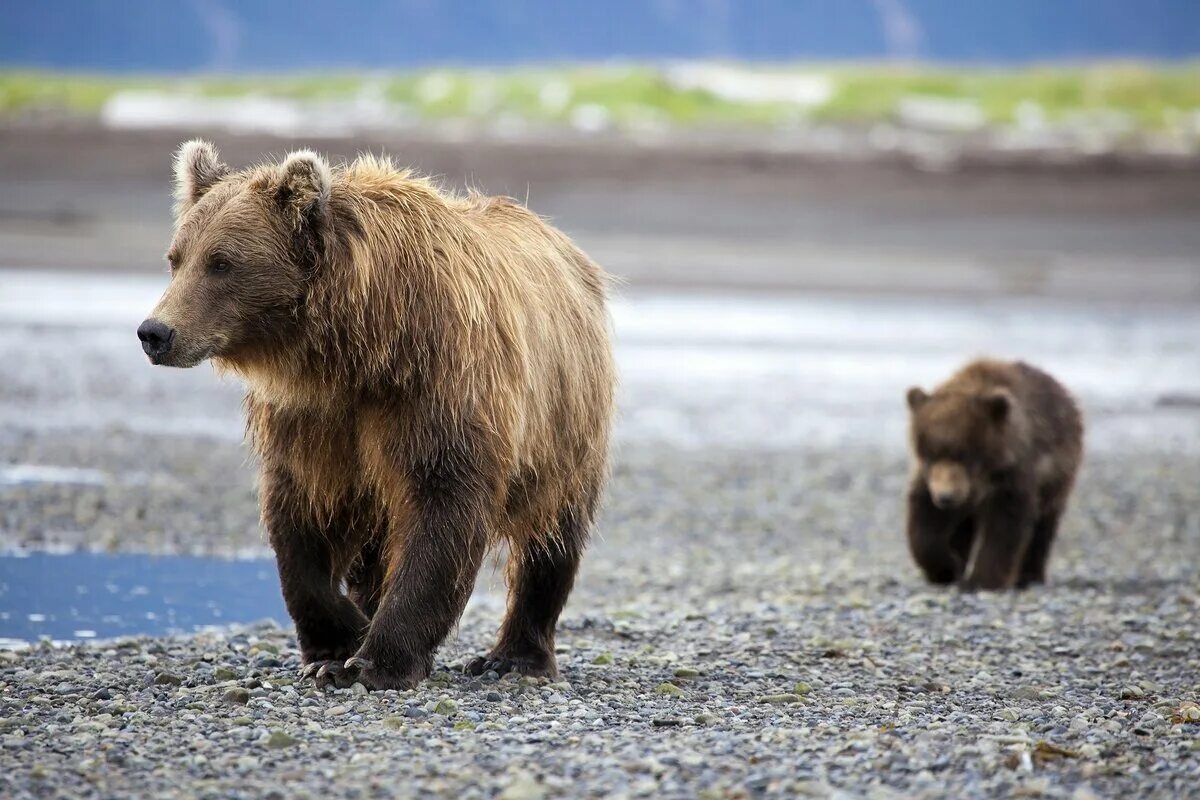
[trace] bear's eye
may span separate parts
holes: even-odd
[[[221,258],[216,258],[211,261],[209,265],[209,271],[214,274],[224,274],[230,271],[231,266],[228,260]]]

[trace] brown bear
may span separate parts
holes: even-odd
[[[931,583],[957,583],[966,590],[1019,588],[1045,581],[1047,560],[1081,460],[1083,428],[1080,412],[1070,394],[1050,375],[1025,363],[985,360],[970,362],[930,394],[915,386],[906,393],[911,415],[911,445],[916,460],[908,494],[907,535],[911,553]]]
[[[160,302],[137,332],[152,363],[189,368],[206,359],[245,381],[248,437],[261,460],[260,508],[308,676],[325,685],[363,684],[374,689],[411,687],[429,674],[435,650],[459,620],[489,545],[508,544],[509,608],[493,650],[467,665],[474,675],[489,670],[555,677],[555,627],[576,573],[606,476],[615,379],[606,305],[607,275],[562,233],[512,199],[446,194],[429,181],[367,155],[335,169],[312,151],[294,152],[283,161],[235,171],[225,166],[209,143],[192,140],[176,154],[176,230],[168,252],[171,280]]]

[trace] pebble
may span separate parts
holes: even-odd
[[[250,701],[251,693],[247,690],[240,687],[232,687],[224,692],[223,696],[223,700],[228,703],[245,705]]]
[[[442,698],[437,701],[432,710],[432,713],[439,714],[446,716],[453,716],[458,710],[458,706],[457,702],[449,698]]]
[[[291,747],[299,742],[299,740],[285,732],[276,730],[270,733],[266,741],[266,747],[273,749],[279,749]]]
[[[1140,728],[1153,731],[1161,727],[1165,726],[1166,722],[1163,717],[1153,712],[1147,712],[1138,719],[1137,726]]]
[[[547,793],[544,785],[531,774],[526,772],[521,772],[514,776],[499,794],[498,800],[543,800]]]

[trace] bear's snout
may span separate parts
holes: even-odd
[[[935,506],[948,510],[956,508],[964,504],[971,494],[970,478],[967,470],[962,464],[946,461],[939,461],[929,466],[928,479],[928,488],[930,496]]]
[[[142,343],[142,348],[153,363],[159,363],[162,358],[170,352],[175,335],[175,331],[157,319],[150,318],[143,321],[138,327],[137,332],[138,337]]]
[[[963,499],[958,492],[947,490],[941,490],[932,494],[932,498],[935,505],[939,508],[947,510],[955,508],[961,504]]]

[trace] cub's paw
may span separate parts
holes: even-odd
[[[492,671],[502,675],[514,672],[527,676],[554,679],[559,676],[554,654],[541,653],[525,655],[507,655],[496,653],[490,653],[486,655],[474,658],[464,666],[464,672],[469,675],[480,676]]]
[[[1015,585],[1015,589],[1022,590],[1044,585],[1046,581],[1044,574],[1030,573],[1032,574],[1022,574],[1018,579]]]
[[[354,655],[343,663],[330,662],[320,667],[314,674],[314,680],[319,687],[348,688],[359,682],[368,690],[413,689],[426,675],[418,670],[407,670],[389,669],[368,658]]]
[[[962,594],[972,594],[982,592],[1003,592],[1014,588],[1012,584],[997,580],[989,580],[974,578],[959,581],[958,588]]]

